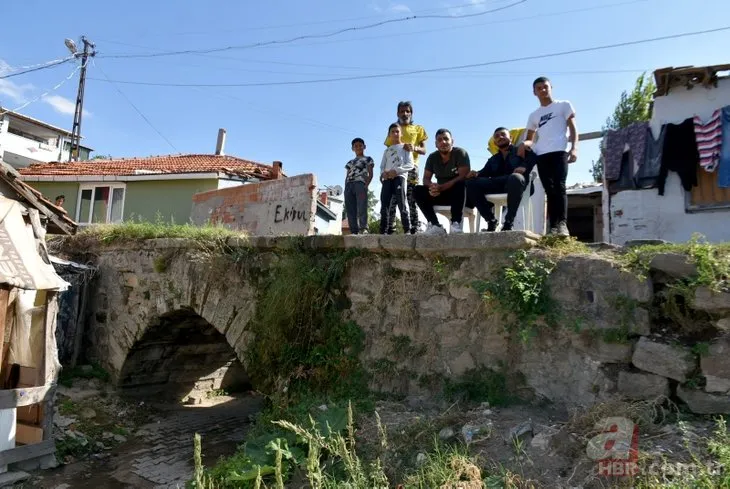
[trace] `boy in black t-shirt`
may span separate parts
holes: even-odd
[[[374,162],[372,158],[363,154],[366,147],[363,138],[354,138],[351,144],[352,149],[355,153],[355,158],[351,160],[345,165],[346,171],[346,179],[344,193],[346,213],[351,233],[354,235],[361,234],[367,234],[368,217],[367,212],[367,202],[368,186],[373,177]]]

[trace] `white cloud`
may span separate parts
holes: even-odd
[[[0,82],[0,106],[6,107],[8,105],[5,100],[5,98],[9,99],[12,104],[21,104],[26,102],[28,92],[32,91],[34,87],[30,84],[18,84],[9,79],[2,79]],[[4,60],[0,59],[0,75],[12,72],[12,67],[5,62]]]
[[[391,4],[388,9],[388,11],[395,13],[409,13],[412,11],[411,10],[407,5],[403,4]]]
[[[410,13],[411,10],[406,4],[389,2],[386,7],[381,6],[380,4],[374,3],[369,6],[377,13]]]
[[[476,13],[482,12],[486,10],[486,0],[469,0],[466,3],[462,2],[457,3],[460,6],[456,6],[449,8],[449,15],[454,16],[458,16],[467,14]],[[445,4],[446,7],[448,7],[452,4]]]
[[[53,108],[57,112],[61,114],[68,115],[73,115],[75,112],[75,102],[62,96],[56,95],[48,95],[40,99],[44,102]],[[83,115],[89,117],[92,115],[84,109]]]

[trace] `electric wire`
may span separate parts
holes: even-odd
[[[19,112],[33,103],[38,101],[47,96],[51,93],[57,90],[64,85],[66,81],[70,80],[83,66],[79,65],[66,77],[64,79],[54,86],[38,96],[24,103],[16,108],[12,109],[4,109],[0,108],[0,115],[8,112]]]
[[[21,75],[46,69],[63,64],[75,59],[75,55],[70,57],[64,58],[33,66],[26,69],[22,69],[19,71],[12,72],[8,74],[4,74],[0,75],[0,79],[5,79]]]

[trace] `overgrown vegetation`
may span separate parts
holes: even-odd
[[[523,250],[519,250],[511,256],[510,265],[503,268],[496,281],[475,281],[472,286],[492,305],[502,314],[506,329],[511,333],[516,333],[522,342],[527,342],[536,335],[543,325],[552,325],[556,322],[557,314],[556,306],[550,297],[547,284],[548,277],[557,264],[551,260],[537,258]]]
[[[200,449],[200,437],[196,434],[194,453],[195,467],[193,480],[188,486],[198,489],[217,489],[225,487],[249,487],[261,489],[271,488],[284,489],[286,480],[291,470],[296,470],[301,485],[315,489],[382,489],[395,486],[406,489],[465,488],[500,487],[511,488],[524,487],[519,484],[519,478],[505,470],[495,470],[491,473],[483,474],[478,460],[471,457],[467,447],[462,445],[444,445],[436,439],[431,450],[423,458],[418,467],[403,477],[402,484],[387,475],[384,456],[389,447],[388,435],[375,412],[379,438],[378,446],[370,457],[363,457],[356,441],[353,411],[349,404],[344,417],[344,425],[335,427],[329,424],[324,425],[313,418],[303,423],[295,423],[288,421],[277,421],[273,423],[286,431],[289,435],[270,442],[267,447],[273,453],[273,466],[257,467],[249,472],[238,474],[233,480],[236,485],[221,484],[212,473],[207,473],[203,467]],[[294,446],[289,440],[298,440]]]
[[[553,255],[560,257],[573,254],[587,254],[591,253],[591,249],[582,242],[578,241],[575,237],[568,237],[556,235],[545,235],[540,238],[537,243],[537,248],[547,250]]]
[[[488,402],[494,406],[501,406],[509,404],[515,400],[512,396],[508,387],[507,376],[503,371],[492,370],[482,366],[477,368],[468,370],[457,380],[446,379],[444,390],[444,394],[447,399],[477,402]]]
[[[99,243],[104,244],[131,242],[141,240],[163,238],[180,238],[202,243],[211,243],[215,241],[223,241],[231,237],[246,237],[245,233],[233,231],[222,226],[209,225],[205,226],[197,226],[190,224],[177,224],[164,222],[159,219],[155,222],[141,221],[127,221],[116,224],[97,224],[83,228],[75,236],[63,238],[65,240],[70,240],[72,246],[86,247],[91,244]]]
[[[696,275],[666,281],[663,288],[656,293],[657,301],[657,313],[675,324],[683,335],[696,335],[705,328],[710,318],[708,314],[692,309],[696,291],[700,287],[705,287],[713,291],[730,290],[730,243],[712,244],[705,241],[698,235],[694,235],[689,242],[680,244],[647,245],[631,248],[618,257],[619,263],[628,270],[643,278],[648,275],[651,262],[657,255],[665,253],[674,253],[687,256],[688,261],[696,267]]]
[[[653,466],[653,470],[642,470],[632,486],[638,489],[653,489],[659,487],[667,489],[718,489],[730,487],[730,436],[725,418],[721,417],[716,420],[716,427],[713,436],[699,440],[699,450],[693,448],[693,444],[697,444],[696,437],[685,431],[684,438],[688,459],[683,463],[669,461],[665,458],[655,460],[649,459],[643,460],[641,465],[645,467]],[[680,423],[680,427],[685,426]]]
[[[69,388],[73,386],[74,379],[90,379],[95,378],[100,380],[103,382],[107,382],[110,377],[109,373],[97,364],[93,364],[91,365],[78,366],[71,368],[63,368],[58,377],[58,384]]]

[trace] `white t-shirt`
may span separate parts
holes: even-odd
[[[412,152],[406,151],[403,143],[391,145],[385,151],[381,163],[381,173],[391,170],[395,170],[398,175],[403,175],[408,173],[408,171],[414,168],[413,156]]]
[[[526,129],[536,131],[537,139],[533,146],[533,151],[538,155],[554,152],[567,151],[568,145],[568,131],[567,122],[569,118],[575,114],[572,104],[568,101],[562,101],[556,100],[547,106],[541,106],[529,116]]]

